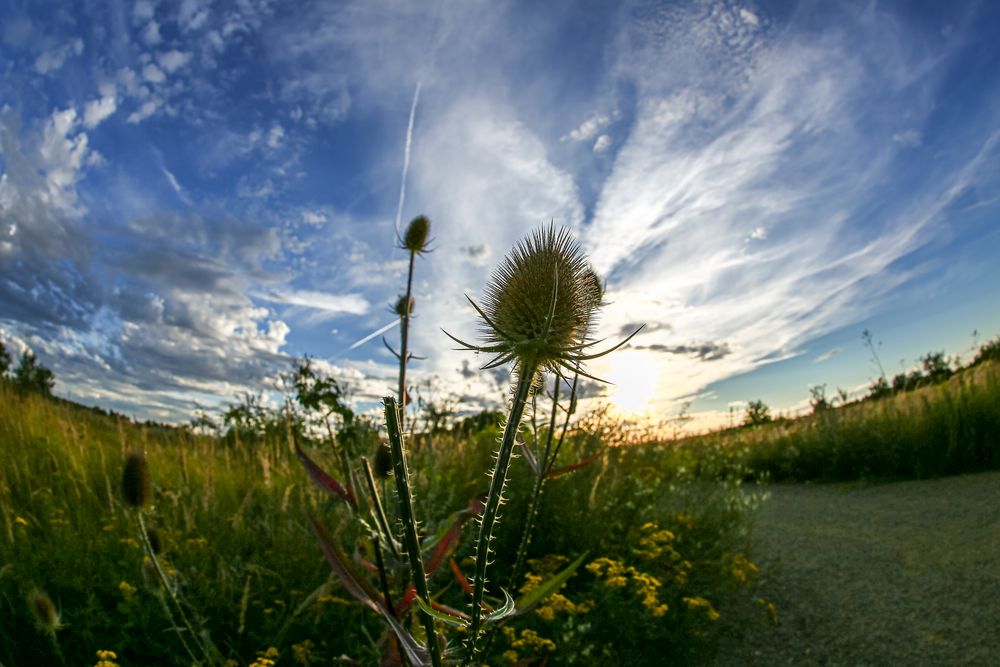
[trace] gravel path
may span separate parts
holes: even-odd
[[[761,592],[778,607],[779,624],[724,647],[714,665],[1000,665],[1000,473],[987,473],[934,480],[872,485],[772,485],[770,499],[762,506],[754,535],[753,557],[765,574]]]

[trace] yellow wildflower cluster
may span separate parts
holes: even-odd
[[[276,663],[275,659],[279,656],[279,652],[277,648],[272,646],[264,651],[259,653],[256,659],[248,667],[273,667]]]
[[[137,588],[126,581],[124,579],[119,583],[118,588],[122,595],[126,603],[131,602],[137,592]]]
[[[673,544],[676,536],[672,531],[660,528],[656,523],[648,522],[640,528],[641,533],[633,552],[641,558],[647,561],[656,561],[659,566],[667,565],[671,567],[670,577],[673,583],[679,586],[683,586],[687,584],[688,575],[693,568],[692,562],[683,558]]]
[[[116,652],[105,650],[99,650],[95,653],[98,660],[94,667],[121,667],[115,661],[117,658]]]
[[[20,516],[16,516],[14,520],[14,525],[20,526],[27,527],[29,524],[27,520]]]
[[[682,512],[675,515],[674,519],[678,525],[688,529],[692,529],[694,525],[694,521],[692,516],[687,513]]]
[[[686,605],[688,609],[704,609],[706,616],[709,620],[714,622],[719,620],[720,615],[710,602],[706,599],[702,597],[683,597],[682,602]]]
[[[585,614],[591,611],[594,606],[593,601],[588,601],[578,604],[558,592],[545,597],[535,610],[535,614],[546,621],[553,621],[557,613],[577,614]],[[535,589],[542,583],[544,577],[529,573],[525,576],[526,582],[519,589],[522,594],[526,594]]]
[[[208,543],[208,539],[201,537],[197,538],[190,538],[185,541],[185,545],[190,548],[203,548],[207,547]]]
[[[661,603],[657,592],[662,585],[660,580],[631,566],[626,565],[620,561],[602,557],[588,564],[585,568],[597,577],[603,578],[605,587],[610,588],[625,588],[628,584],[630,579],[635,587],[636,593],[644,607],[655,617],[660,617],[668,613],[669,607],[666,603]]]
[[[749,561],[744,554],[738,553],[730,555],[730,569],[733,577],[739,582],[745,586],[750,587],[754,585],[759,577],[760,573],[756,565]]]
[[[521,630],[519,636],[515,629],[510,626],[503,626],[503,633],[510,647],[503,655],[504,660],[512,664],[518,662],[519,658],[518,651],[532,653],[556,651],[556,644],[552,641],[540,636],[536,631],[529,629]]]
[[[316,659],[314,652],[315,646],[314,641],[307,639],[300,643],[292,645],[292,650],[296,663],[303,665],[308,665]]]

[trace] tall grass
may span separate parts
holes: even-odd
[[[740,454],[754,474],[776,480],[851,480],[865,478],[925,478],[1000,468],[1000,362],[986,361],[965,369],[943,382],[909,391],[854,403],[795,420],[747,427],[687,440],[684,446],[696,449],[710,442]]]
[[[119,487],[123,460],[132,449],[145,449],[153,485],[152,504],[145,517],[161,536],[163,564],[197,632],[204,632],[231,664],[246,665],[273,646],[282,665],[333,665],[341,655],[372,665],[394,654],[382,619],[354,602],[324,564],[305,515],[324,516],[334,535],[345,544],[362,543],[345,506],[313,487],[285,441],[268,440],[251,449],[181,430],[138,426],[51,398],[20,394],[0,381],[0,615],[0,664],[9,665],[61,664],[52,641],[36,627],[26,598],[35,590],[47,592],[60,612],[62,626],[54,636],[67,664],[94,664],[97,650],[115,651],[120,664],[188,665],[192,664],[160,601],[160,584],[147,563]],[[524,600],[533,583],[583,556],[583,564],[557,594],[537,601],[484,640],[482,662],[499,665],[544,658],[567,664],[622,664],[670,658],[681,663],[710,652],[713,633],[740,620],[751,595],[733,573],[734,555],[744,553],[751,505],[737,487],[745,471],[734,467],[716,450],[694,454],[663,445],[612,449],[590,467],[550,480],[527,557],[527,577],[511,593]],[[471,436],[442,432],[410,453],[415,504],[423,535],[436,535],[487,486],[481,471],[489,468],[499,431],[497,424]],[[598,452],[617,437],[613,421],[589,421],[570,431],[560,463],[565,466]],[[533,479],[525,461],[515,459],[503,514],[513,518],[527,511]],[[448,563],[439,568],[430,590],[440,602],[460,607],[467,596]],[[473,570],[474,524],[469,522],[454,553],[454,567],[467,576]],[[493,538],[497,552],[514,555],[521,536],[519,521],[500,522]],[[635,551],[652,532],[670,531],[669,549],[652,558]],[[494,562],[489,578],[503,582],[511,576],[512,559]],[[723,615],[718,621],[683,599],[705,599]],[[326,465],[337,460],[327,446],[312,447],[309,454]],[[438,628],[453,645],[462,639],[457,631],[444,626]],[[626,573],[622,582],[609,578],[608,561]]]

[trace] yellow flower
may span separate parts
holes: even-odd
[[[307,665],[311,662],[316,659],[313,653],[315,646],[314,641],[307,639],[300,643],[292,645],[292,651],[296,662],[303,665]]]
[[[128,582],[123,580],[120,583],[118,587],[126,603],[127,602],[131,602],[137,592],[137,588],[133,586]]]
[[[94,667],[121,667],[114,661],[117,659],[117,655],[113,651],[103,650],[99,650],[95,653],[98,660]]]
[[[702,597],[683,597],[682,601],[686,604],[689,609],[696,609],[700,608],[705,610],[706,616],[712,622],[718,621],[721,616],[714,608],[710,601]]]
[[[27,520],[19,516],[16,516],[14,520],[14,524],[16,525],[25,526],[25,527],[29,525]]]

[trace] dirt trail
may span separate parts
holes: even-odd
[[[726,645],[714,665],[1000,665],[1000,473],[987,473],[934,480],[872,485],[773,485],[770,499],[762,506],[754,536],[753,556],[766,576],[761,592],[778,606],[779,625],[740,643]]]

